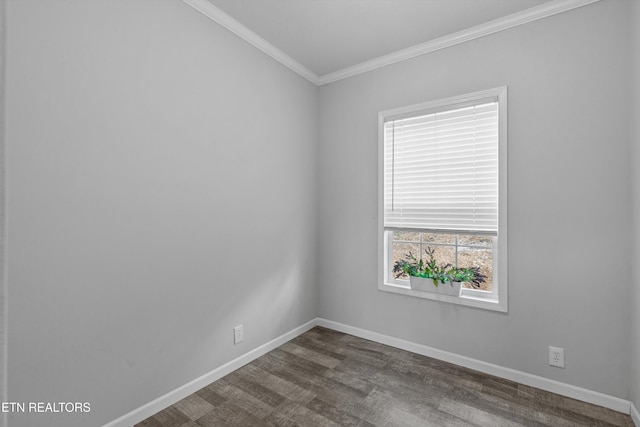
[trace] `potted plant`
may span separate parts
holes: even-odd
[[[406,260],[400,260],[395,263],[393,271],[397,278],[404,274],[408,274],[410,283],[412,289],[439,293],[458,296],[460,295],[462,282],[468,282],[474,287],[479,288],[480,284],[486,281],[486,276],[481,273],[478,267],[458,268],[448,264],[438,265],[437,261],[434,254],[435,250],[430,247],[424,250],[428,258],[426,262],[422,258],[418,259],[410,252],[405,256]]]

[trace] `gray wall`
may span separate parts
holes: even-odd
[[[0,0],[0,401],[7,401],[6,391],[7,380],[6,376],[7,348],[7,288],[5,270],[5,263],[6,259],[5,252],[5,178],[5,161],[4,157],[5,137],[5,66],[6,44],[6,0]],[[0,426],[6,427],[7,414],[0,414]]]
[[[633,41],[631,53],[634,64],[632,76],[633,100],[631,119],[632,132],[630,161],[632,174],[633,202],[632,217],[634,222],[632,271],[633,273],[631,285],[632,289],[631,308],[631,343],[632,347],[631,356],[632,381],[631,388],[631,400],[640,412],[640,269],[640,155],[640,1],[632,1],[633,9],[631,15],[631,23],[633,30]]]
[[[619,397],[628,398],[629,343],[630,218],[630,185],[628,157],[629,49],[628,1],[605,1],[322,87],[320,105],[321,112],[319,234],[319,292],[321,317]],[[502,314],[377,291],[377,115],[379,111],[504,85],[509,86],[509,314]],[[565,348],[566,369],[550,368],[548,364],[548,345]]]
[[[10,416],[9,426],[85,426],[106,423],[188,382],[317,316],[315,273],[315,227],[317,119],[317,88],[178,0],[8,0],[7,126],[8,184],[9,378],[10,401],[91,402],[89,415]],[[234,347],[232,327],[243,322],[246,342]]]

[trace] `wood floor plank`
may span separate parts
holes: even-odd
[[[290,342],[299,346],[304,347],[308,349],[325,355],[330,357],[334,359],[343,360],[347,357],[344,350],[344,347],[337,346],[321,340],[308,337],[304,334],[297,337],[290,341]]]
[[[361,427],[431,426],[454,427],[572,427],[576,426],[633,427],[632,419],[627,415],[434,359],[324,328],[316,327],[138,424],[144,427],[214,427],[237,426],[323,427],[338,426]]]
[[[189,421],[189,418],[179,410],[174,405],[167,408],[139,424],[138,425],[142,427],[179,427]]]
[[[218,406],[218,408],[222,407],[232,401],[234,405],[261,419],[269,415],[273,411],[273,407],[261,400],[229,383],[224,378],[212,384],[212,386],[214,391],[227,399],[228,401]]]
[[[279,360],[288,366],[293,366],[308,373],[310,376],[317,375],[321,376],[326,370],[330,368],[314,361],[300,356],[289,351],[285,351],[279,348],[269,353],[269,355]]]
[[[421,396],[409,392],[399,397],[395,392],[376,388],[368,397],[366,401],[370,408],[379,411],[383,411],[383,418],[386,420],[384,425],[397,426],[408,426],[415,427],[428,425],[443,426],[469,427],[473,425],[456,416],[439,410],[433,407],[433,402],[425,399]]]
[[[612,425],[622,427],[635,427],[629,416],[620,413],[607,408],[600,407],[545,391],[541,390],[534,390],[535,401],[540,402],[547,408],[559,408],[567,411],[571,413],[582,414],[592,419],[600,421],[602,425]]]
[[[343,360],[348,357],[351,360],[356,360],[373,366],[382,367],[386,365],[393,358],[385,353],[371,351],[361,351],[355,348],[349,346],[345,346],[340,340],[332,341],[323,341],[319,338],[309,337],[305,335],[298,336],[296,343],[311,349],[322,352],[335,358]]]
[[[325,372],[324,376],[336,382],[340,383],[357,391],[361,393],[366,397],[373,389],[375,385],[365,379],[362,379],[361,377],[351,374],[353,373],[334,370],[330,370]]]
[[[500,427],[524,427],[525,424],[518,423],[497,415],[466,404],[462,402],[449,399],[444,399],[441,403],[438,408],[441,411],[457,417],[476,425],[482,425]]]
[[[360,424],[360,419],[332,405],[330,405],[321,400],[316,398],[307,404],[306,407],[311,410],[322,415],[326,418],[336,423],[341,426],[356,426]]]
[[[318,364],[327,368],[333,368],[339,364],[340,364],[343,359],[337,359],[307,348],[298,345],[290,342],[284,344],[279,348],[284,351],[297,356],[301,358]]]
[[[281,395],[258,382],[254,381],[242,374],[243,367],[238,371],[236,371],[226,376],[225,379],[228,383],[262,401],[271,407],[275,407],[281,404],[285,398]]]
[[[222,404],[227,401],[227,399],[215,392],[214,388],[217,387],[214,383],[206,386],[194,393],[196,395],[209,403],[214,406],[218,406]]]
[[[278,407],[276,411],[269,415],[265,420],[269,425],[276,427],[285,427],[294,426],[296,422],[295,419],[296,415],[295,415],[301,406],[301,404],[297,402],[287,400]]]
[[[288,363],[280,358],[272,356],[271,352],[252,362],[252,364],[267,371],[273,375],[306,389],[312,391],[314,386],[323,387],[327,380],[323,375],[324,371],[320,373],[314,373],[307,370],[292,363]]]
[[[324,416],[302,405],[297,405],[295,409],[290,412],[289,418],[287,423],[281,425],[288,427],[300,426],[311,427],[340,427],[341,424],[339,424]]]
[[[245,427],[249,426],[256,427],[269,426],[269,424],[258,417],[255,416],[250,412],[230,402],[226,402],[215,408],[206,415],[195,421],[199,426],[206,427]]]
[[[180,411],[180,412],[188,417],[188,419],[193,420],[197,419],[205,415],[211,411],[215,406],[205,400],[195,393],[178,402],[173,406]]]
[[[480,412],[494,415],[503,419],[507,422],[534,427],[545,426],[540,421],[535,419],[533,411],[528,401],[518,396],[516,400],[484,393],[481,389],[471,389],[459,387],[455,387],[443,401],[457,403],[469,406]],[[453,413],[449,410],[439,407],[440,410],[445,410],[446,412]],[[456,414],[462,418],[467,419],[467,418],[459,414]]]
[[[281,377],[274,375],[267,371],[253,364],[248,364],[240,370],[236,371],[239,375],[246,376],[247,380],[256,382],[262,384],[269,389],[285,398],[295,402],[305,404],[316,398],[316,394],[287,380]]]

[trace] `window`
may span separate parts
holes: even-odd
[[[507,311],[506,262],[506,207],[506,87],[475,93],[383,112],[379,116],[379,214],[380,222],[379,255],[381,259],[379,290],[502,311]],[[488,279],[478,287],[465,283],[460,297],[411,290],[406,275],[393,275],[393,264],[410,253],[417,257],[425,258],[425,249],[433,250],[439,263],[447,263],[457,267],[477,267]]]

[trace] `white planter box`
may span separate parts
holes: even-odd
[[[456,296],[460,296],[461,290],[461,282],[447,282],[443,283],[439,282],[437,287],[434,283],[432,279],[410,276],[410,283],[411,289],[442,294]]]

